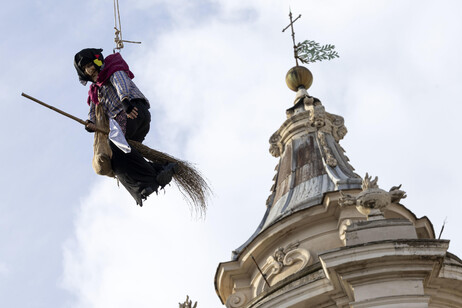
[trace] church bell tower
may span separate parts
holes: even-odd
[[[462,261],[456,256],[448,252],[449,241],[436,239],[432,224],[426,217],[418,218],[400,202],[407,196],[400,186],[383,189],[379,187],[378,178],[367,175],[363,178],[356,173],[340,144],[347,132],[343,117],[328,112],[321,100],[308,94],[313,78],[310,70],[297,64],[286,75],[287,86],[296,93],[293,105],[286,110],[287,118],[269,139],[271,155],[279,159],[271,191],[262,220],[256,230],[245,243],[233,251],[230,261],[220,263],[215,274],[215,286],[217,294],[225,307],[242,308],[251,308],[359,307],[462,307]]]

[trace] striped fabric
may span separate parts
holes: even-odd
[[[114,118],[123,110],[121,102],[124,98],[133,99],[144,99],[149,104],[148,100],[146,98],[124,71],[117,71],[112,74],[108,82],[101,86],[98,93],[98,98],[106,114],[111,118]],[[95,123],[95,104],[91,101],[88,118],[91,122]]]

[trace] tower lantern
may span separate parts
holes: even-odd
[[[215,277],[215,287],[220,300],[229,308],[258,308],[281,307],[287,308],[324,307],[462,307],[462,260],[448,252],[449,241],[436,239],[432,224],[427,217],[418,218],[400,202],[407,196],[401,185],[392,187],[388,190],[379,187],[377,178],[366,174],[364,179],[355,172],[340,144],[347,132],[343,117],[328,112],[318,98],[309,95],[307,91],[314,79],[307,68],[298,65],[298,60],[313,62],[323,58],[339,57],[332,52],[333,45],[320,46],[311,40],[294,45],[296,64],[286,75],[287,86],[296,93],[294,105],[286,110],[287,118],[269,139],[271,155],[279,159],[271,190],[261,222],[247,241],[232,252],[231,261],[219,263]],[[290,13],[292,31],[294,22]]]

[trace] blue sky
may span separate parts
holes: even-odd
[[[206,220],[195,220],[174,185],[156,197],[151,197],[143,208],[138,208],[127,192],[112,179],[96,176],[91,167],[93,137],[78,124],[21,97],[24,92],[82,118],[87,117],[86,87],[81,86],[72,63],[74,54],[84,47],[102,47],[106,55],[113,51],[113,1],[20,1],[4,3],[0,14],[2,74],[0,78],[3,117],[0,126],[4,135],[0,157],[2,172],[0,202],[0,307],[174,307],[188,294],[203,307],[221,307],[212,281],[218,263],[230,260],[231,251],[246,241],[261,220],[277,162],[268,152],[268,139],[285,120],[285,109],[291,107],[295,94],[285,86],[284,75],[294,65],[290,34],[280,32],[288,23],[288,7],[303,17],[295,24],[296,40],[313,39],[322,44],[336,44],[340,59],[309,65],[315,79],[309,93],[322,101],[327,111],[344,117],[349,132],[341,142],[358,174],[376,174],[383,189],[402,183],[409,196],[401,202],[419,217],[428,216],[438,233],[446,216],[448,221],[442,237],[451,240],[450,251],[462,257],[462,242],[457,218],[462,212],[457,194],[461,186],[459,162],[462,66],[461,5],[459,1],[277,1],[259,0],[169,1],[119,0],[124,39],[142,41],[141,45],[126,45],[122,53],[136,75],[135,82],[151,101],[153,120],[146,144],[195,163],[209,180],[215,192]]]

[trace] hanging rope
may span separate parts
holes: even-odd
[[[122,38],[122,31],[120,17],[119,3],[118,0],[114,0],[114,19],[115,23],[114,27],[115,31],[115,38],[114,40],[116,44],[116,46],[113,50],[114,54],[115,53],[117,49],[119,53],[124,46],[124,42],[129,43],[141,44],[141,42],[132,41],[124,40]]]
[[[119,49],[119,50],[123,48],[123,45],[121,33],[121,29],[120,16],[118,0],[114,0],[114,19],[115,23],[114,27],[115,31],[115,41],[116,45],[115,49]],[[118,15],[118,19],[117,17],[116,15]],[[120,38],[119,36],[120,33]]]

